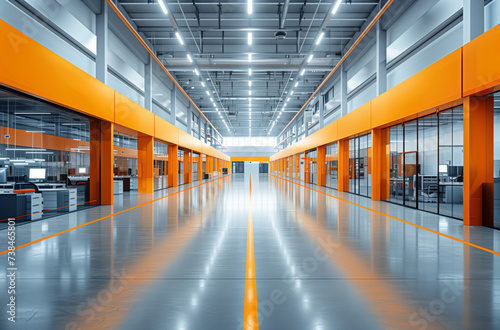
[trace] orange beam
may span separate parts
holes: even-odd
[[[138,189],[139,193],[153,193],[154,189],[154,153],[153,148],[154,142],[154,138],[151,136],[143,134],[139,134],[137,142],[138,152]]]

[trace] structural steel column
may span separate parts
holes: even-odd
[[[349,149],[348,151],[349,144],[349,140],[339,140],[338,143],[338,192],[349,191],[348,187],[349,163]]]
[[[484,32],[484,0],[463,0],[463,43],[466,44],[480,35]]]
[[[494,123],[493,115],[494,109],[494,101],[493,97],[468,97],[464,99],[463,109],[464,111],[464,176],[463,189],[464,225],[492,225],[493,221],[493,182],[494,164],[493,160]]]
[[[348,112],[347,103],[347,74],[345,70],[344,71],[344,66],[342,63],[340,69],[339,67],[340,73],[340,92],[341,112],[341,117],[345,116]]]
[[[175,126],[176,126],[176,94],[177,88],[174,83],[173,86],[173,88],[170,94],[170,105],[171,103],[170,110],[170,123]]]
[[[96,15],[96,36],[97,40],[96,59],[96,78],[103,83],[107,85],[107,72],[108,64],[106,52],[108,47],[108,5],[106,0],[101,0],[101,12]]]
[[[376,79],[377,95],[379,95],[385,92],[387,88],[387,82],[386,55],[387,43],[386,38],[387,32],[382,27],[380,21],[376,23],[377,27],[376,32],[376,55],[377,75]]]
[[[168,148],[168,186],[174,187],[178,187],[178,146],[176,145],[169,145]]]
[[[139,132],[137,141],[138,157],[138,189],[139,193],[152,193],[154,190],[154,153],[153,149],[154,143],[154,137],[140,133]]]
[[[372,137],[372,151],[371,149],[372,157],[371,167],[372,187],[372,194],[371,192],[372,199],[377,201],[382,200],[386,200],[388,197],[389,173],[389,169],[387,149],[387,132],[382,129],[374,129],[371,131]]]
[[[144,105],[145,103],[145,108],[150,111],[153,111],[153,106],[152,101],[153,97],[152,92],[153,86],[152,79],[153,75],[152,71],[153,65],[153,58],[150,56],[148,56],[148,62],[145,66],[145,72],[144,76],[145,82],[144,87],[145,85],[145,90],[144,94],[145,100]]]
[[[326,184],[326,151],[325,146],[321,146],[317,148],[317,157],[316,161],[317,167],[317,185],[320,186],[325,186]]]

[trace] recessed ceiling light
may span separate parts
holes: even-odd
[[[252,75],[252,70],[250,67],[248,70],[248,75],[252,76],[250,75]]]
[[[334,6],[331,13],[333,16],[336,13],[340,5],[342,0],[337,0],[337,1]]]
[[[324,36],[325,32],[323,30],[319,36],[316,42],[316,45],[320,45],[319,44]]]
[[[205,87],[205,83],[202,81],[201,83],[202,87]]]
[[[168,14],[168,11],[166,6],[163,0],[160,0],[158,1],[161,8],[164,14]]]
[[[184,42],[181,36],[178,32],[175,32],[175,34],[177,38],[181,45],[184,45]]]
[[[252,32],[248,32],[248,36],[247,34],[248,40],[248,45],[252,45]]]
[[[199,73],[197,69],[194,69],[194,72],[198,77]]]
[[[305,68],[303,69],[302,70],[300,73],[301,76],[304,75],[305,71]]]
[[[307,61],[308,63],[311,62],[312,59],[314,55],[312,54],[311,53]]]
[[[298,81],[295,83],[295,87],[297,87],[299,85],[299,81]]]

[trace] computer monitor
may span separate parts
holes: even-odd
[[[87,168],[85,167],[79,167],[78,170],[78,174],[87,174]]]
[[[29,180],[45,180],[46,178],[46,169],[44,168],[29,168]]]
[[[0,183],[7,183],[7,176],[8,168],[6,167],[1,167],[0,170]]]
[[[450,166],[449,164],[447,171],[448,176],[452,178],[462,177],[463,175],[463,166]]]
[[[448,165],[439,165],[439,173],[448,173]]]

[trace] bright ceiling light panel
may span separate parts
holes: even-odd
[[[252,45],[252,32],[248,32],[248,45]]]
[[[311,53],[307,61],[308,63],[311,62],[312,59],[314,55],[312,54]]]
[[[253,12],[253,0],[247,0],[247,11],[250,16]]]
[[[299,81],[298,81],[295,83],[295,87],[297,87],[299,85]]]
[[[161,8],[164,14],[168,14],[168,11],[166,6],[163,0],[160,0],[158,1]]]
[[[202,87],[205,87],[205,83],[203,82],[201,82]]]
[[[342,1],[343,0],[337,0],[333,8],[331,13],[332,13],[333,16],[337,11],[338,10],[340,5]]]
[[[184,45],[184,42],[181,36],[178,32],[175,32],[175,34],[177,38],[181,45]]]
[[[248,74],[249,75],[251,76],[252,74],[252,69],[250,68],[249,67]]]
[[[304,75],[305,71],[305,69],[302,69],[302,71],[300,73],[301,76]]]
[[[187,57],[190,63],[191,62],[192,63],[193,62],[192,57],[188,54],[187,53]]]
[[[194,72],[198,77],[199,73],[197,69],[194,69]]]
[[[316,45],[319,45],[321,41],[324,36],[325,32],[324,34],[324,30],[319,36],[316,42]]]
[[[251,63],[252,61],[252,53],[249,53],[248,56],[248,62]]]
[[[252,81],[249,81],[248,84],[250,88],[252,85]]]

